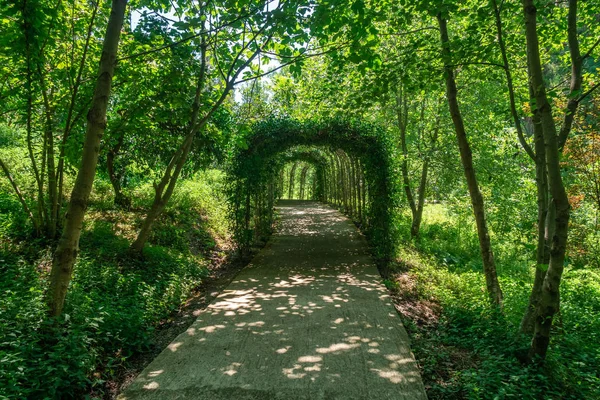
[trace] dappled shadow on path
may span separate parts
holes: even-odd
[[[270,244],[199,317],[195,323],[172,343],[136,380],[120,399],[156,399],[185,398],[208,399],[425,399],[422,383],[413,357],[408,346],[408,338],[380,280],[377,270],[368,257],[364,240],[348,220],[335,211],[318,203],[290,201],[280,204],[281,218],[277,233]]]

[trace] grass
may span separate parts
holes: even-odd
[[[100,180],[94,188],[93,199],[80,242],[81,253],[76,266],[63,315],[56,321],[46,320],[43,301],[51,260],[51,247],[40,241],[32,241],[27,231],[27,224],[17,203],[0,192],[0,291],[4,294],[0,299],[0,399],[81,398],[92,389],[101,396],[103,382],[113,376],[133,354],[145,351],[151,344],[153,329],[181,305],[207,274],[208,254],[229,242],[225,200],[220,194],[224,176],[218,171],[206,171],[183,182],[171,204],[157,224],[143,259],[132,258],[128,253],[129,245],[143,216],[142,210],[151,202],[151,186],[147,185],[135,193],[134,211],[117,210],[113,207],[107,183]]]
[[[600,399],[600,289],[600,274],[595,270],[567,267],[561,287],[561,312],[557,317],[547,363],[544,367],[526,366],[519,362],[519,356],[528,346],[530,338],[517,334],[520,319],[525,308],[533,279],[533,268],[523,259],[515,256],[510,247],[496,238],[499,277],[505,298],[504,312],[500,314],[489,310],[475,233],[472,225],[453,216],[441,205],[427,206],[420,241],[399,249],[394,280],[387,285],[397,293],[398,305],[412,339],[413,349],[421,367],[429,398],[434,399]]]

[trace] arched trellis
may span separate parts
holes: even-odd
[[[278,196],[278,183],[282,166],[291,160],[298,159],[311,163],[317,168],[321,183],[319,200],[334,204],[343,211],[352,214],[351,210],[361,209],[361,228],[371,243],[377,257],[386,258],[393,254],[392,230],[394,189],[394,171],[391,155],[392,147],[381,130],[372,124],[339,120],[301,122],[289,119],[270,119],[254,125],[246,140],[247,148],[238,151],[232,159],[228,170],[230,186],[230,204],[232,211],[235,239],[241,251],[247,251],[256,242],[266,238],[270,234],[274,218],[274,205]],[[364,190],[358,190],[356,183],[360,183]]]
[[[313,195],[313,200],[326,201],[325,196],[326,190],[325,186],[326,172],[328,167],[326,155],[322,149],[303,146],[299,146],[281,153],[277,161],[281,166],[281,172],[283,172],[283,165],[291,163],[301,162],[303,163],[312,165],[316,171],[316,186]],[[283,187],[280,187],[276,194],[277,199],[278,198],[282,197],[282,193]],[[283,176],[280,175],[279,179],[280,183],[279,187],[283,184],[282,180]]]

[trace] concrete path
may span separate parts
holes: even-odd
[[[196,322],[156,358],[119,397],[119,399],[204,399],[208,400],[275,399],[426,399],[423,385],[413,356],[410,350],[408,337],[381,281],[379,273],[368,255],[365,241],[351,222],[337,211],[316,202],[281,201],[278,208],[281,215],[279,226],[270,243],[210,306],[200,314]]]

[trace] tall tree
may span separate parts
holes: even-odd
[[[95,175],[101,141],[106,125],[106,114],[117,57],[117,53],[121,31],[123,24],[127,0],[113,0],[103,44],[97,80],[90,109],[87,115],[87,126],[81,164],[72,192],[65,219],[63,231],[54,254],[50,277],[50,283],[46,297],[50,316],[59,316],[62,312],[67,291],[71,278],[74,264],[77,257],[82,225]]]
[[[503,297],[497,275],[496,267],[486,220],[484,202],[473,165],[472,152],[467,136],[457,97],[458,91],[455,80],[452,59],[446,16],[440,13],[436,16],[440,30],[442,58],[444,62],[444,73],[446,81],[446,91],[450,113],[454,125],[465,176],[470,195],[478,233],[480,248],[488,293],[493,304],[501,307]]]

